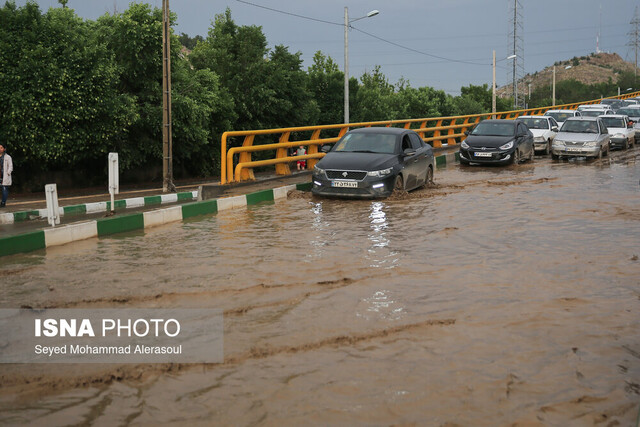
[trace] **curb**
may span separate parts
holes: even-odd
[[[215,213],[219,211],[256,204],[265,201],[271,201],[286,198],[289,191],[294,190],[309,191],[312,183],[307,183],[290,185],[239,196],[194,202],[157,210],[108,218],[104,218],[2,238],[0,238],[0,257],[37,250],[95,237],[101,237],[123,232],[143,229],[183,220],[188,218]],[[159,204],[162,196],[149,197],[154,200],[153,204]],[[194,192],[184,193],[195,197]],[[135,203],[142,203],[138,198]],[[107,206],[111,203],[101,202]],[[169,196],[177,197],[177,193]]]
[[[148,206],[152,206],[181,201],[198,199],[198,191],[177,193],[117,200],[113,203],[116,209],[123,209]],[[59,216],[97,213],[110,211],[111,206],[111,202],[96,202],[77,205],[73,205],[59,208]],[[38,209],[34,210],[24,211],[0,214],[0,224],[8,224],[35,219],[47,218],[47,209]]]

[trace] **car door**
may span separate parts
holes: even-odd
[[[533,150],[533,138],[531,133],[522,122],[521,124],[518,121],[516,131],[516,142],[519,153],[521,159],[526,158],[531,155],[531,151]]]
[[[403,173],[405,184],[405,188],[408,190],[416,187],[418,166],[418,152],[414,149],[408,132],[402,135],[401,147],[403,166]]]
[[[422,185],[426,182],[427,170],[429,163],[428,154],[428,150],[422,140],[418,134],[412,132],[409,135],[411,142],[412,146],[416,151],[416,158],[414,161],[416,168],[416,186]]]
[[[552,117],[550,117],[549,120],[550,123],[551,135],[550,139],[551,143],[552,143],[559,130],[559,125],[556,120]]]
[[[601,151],[609,153],[610,143],[610,135],[608,134],[608,130],[601,119],[597,120],[600,133],[598,137],[598,141],[600,145]]]

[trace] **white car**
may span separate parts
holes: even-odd
[[[566,119],[572,117],[580,117],[581,113],[576,110],[562,109],[555,109],[553,110],[549,110],[544,113],[544,116],[549,116],[554,118],[557,123],[560,129]]]
[[[546,154],[549,154],[551,149],[552,143],[558,131],[559,127],[555,119],[551,116],[520,116],[516,120],[523,122],[533,134],[534,150],[537,151],[542,151]]]
[[[629,105],[631,106],[624,107],[618,110],[616,114],[624,115],[628,116],[633,123],[633,127],[635,131],[635,137],[634,146],[640,142],[640,105]]]
[[[577,111],[581,112],[585,110],[596,109],[611,109],[613,108],[609,105],[605,104],[585,104],[578,106]]]
[[[584,117],[597,117],[605,115],[613,115],[615,114],[613,110],[609,108],[586,108],[588,109],[583,109],[581,112],[581,116]]]
[[[633,128],[628,116],[624,115],[604,115],[600,117],[605,125],[610,136],[610,144],[611,148],[620,148],[625,150],[634,145],[635,139],[635,131]]]

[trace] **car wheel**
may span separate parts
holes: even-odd
[[[559,159],[559,155],[553,154],[552,152],[551,156],[552,160],[557,160]]]
[[[512,163],[515,164],[519,164],[520,162],[520,157],[519,150],[516,148],[513,155],[513,159]]]
[[[529,162],[533,162],[534,158],[534,153],[535,151],[533,147],[532,146],[528,160]]]
[[[626,139],[625,144],[623,148],[624,150],[628,150],[630,145],[629,141],[627,140]]]
[[[550,154],[551,141],[548,141],[546,146],[544,154],[546,155]]]
[[[394,188],[393,192],[399,192],[404,191],[404,184],[403,179],[401,175],[397,175],[396,180],[395,178]]]
[[[427,170],[426,178],[425,183],[428,187],[429,186],[433,185],[433,175],[434,177],[433,170],[433,169],[430,165]]]
[[[470,162],[466,160],[461,157],[460,158],[459,160],[461,165],[469,165],[470,163]]]

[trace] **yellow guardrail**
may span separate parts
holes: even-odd
[[[541,115],[552,109],[576,109],[579,105],[600,103],[601,99],[584,102],[512,111],[459,116],[367,122],[282,128],[274,129],[223,132],[221,140],[221,184],[225,184],[254,179],[253,167],[275,165],[277,175],[291,175],[289,164],[298,160],[308,160],[307,165],[310,169],[326,154],[319,152],[319,146],[336,142],[351,128],[379,126],[392,127],[402,127],[416,131],[424,141],[435,147],[441,147],[444,141],[450,146],[459,144],[465,136],[465,132],[482,120],[493,117],[497,119],[514,119],[522,115]],[[252,152],[275,151],[275,158],[252,161]],[[287,152],[289,148],[301,146],[307,147],[307,154],[303,156],[289,156]],[[256,136],[278,137],[278,142],[254,145]],[[242,145],[229,148],[230,140],[239,137],[244,137]],[[609,98],[616,99],[624,99],[640,95],[639,92]],[[303,138],[291,141],[292,134]],[[234,158],[237,154],[237,163],[234,169]]]

